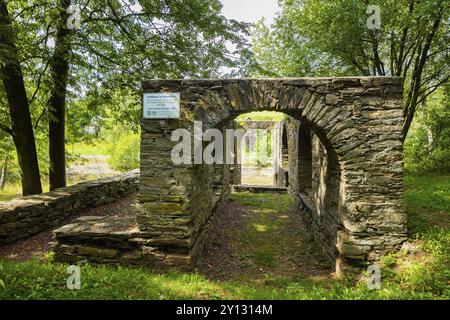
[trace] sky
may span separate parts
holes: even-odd
[[[265,24],[268,25],[272,24],[276,13],[278,11],[277,0],[221,0],[223,7],[222,12],[224,16],[228,18],[246,22],[256,22],[265,16]]]

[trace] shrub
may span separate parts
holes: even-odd
[[[415,118],[405,143],[405,167],[407,172],[415,174],[438,173],[446,173],[450,172],[450,141],[448,138],[450,134],[450,85],[448,85],[430,96],[426,103],[421,105],[416,113]]]
[[[139,168],[140,150],[140,135],[135,133],[130,132],[126,132],[118,136],[117,140],[112,142],[110,149],[111,157],[109,161],[111,167],[115,169],[123,172],[133,170]]]

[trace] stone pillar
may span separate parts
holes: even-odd
[[[242,151],[243,140],[242,137],[235,137],[234,150],[235,156],[234,160],[233,173],[233,184],[236,185],[241,185],[242,183]],[[236,130],[241,128],[238,124],[237,122],[233,122],[233,128]]]
[[[272,152],[274,153],[273,174],[274,172],[273,183],[274,186],[284,186],[284,177],[283,179],[284,172],[282,166],[282,122],[278,122],[272,130]]]
[[[180,122],[176,120],[162,121],[142,120],[141,146],[140,189],[139,198],[141,214],[138,218],[139,228],[147,233],[146,244],[164,251],[173,253],[168,259],[167,264],[190,266],[191,262],[188,254],[192,245],[191,227],[192,219],[190,215],[190,199],[192,195],[192,188],[191,183],[193,167],[188,165],[175,166],[171,159],[171,151],[177,143],[171,141],[172,131],[180,127]]]
[[[287,187],[289,186],[289,152],[288,133],[288,129],[284,120],[282,124],[281,142],[282,150],[281,148],[282,157],[283,181],[280,181],[280,186]]]

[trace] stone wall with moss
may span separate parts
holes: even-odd
[[[137,192],[139,185],[139,171],[136,170],[120,176],[82,183],[39,195],[25,197],[6,202],[0,202],[0,245],[3,245],[27,238],[44,231],[60,225],[85,210],[114,202],[126,196]]]
[[[290,147],[290,154],[296,156],[290,160],[290,191],[297,204],[309,209],[311,227],[324,250],[336,258],[337,270],[347,265],[356,265],[377,259],[382,255],[398,248],[407,238],[407,216],[403,201],[403,79],[394,77],[344,77],[338,78],[239,79],[189,80],[152,80],[143,82],[143,93],[178,92],[181,97],[181,118],[166,121],[142,120],[140,201],[141,213],[137,221],[141,237],[138,255],[153,250],[169,268],[178,265],[192,267],[201,253],[203,240],[208,234],[209,218],[219,211],[229,189],[220,186],[221,169],[206,165],[175,165],[171,160],[171,151],[177,142],[170,141],[173,130],[184,128],[192,132],[195,121],[202,121],[203,129],[220,128],[242,114],[258,111],[278,111],[292,117],[298,126],[289,136],[297,135],[297,143]]]
[[[329,156],[324,146],[316,135],[298,121],[291,118],[286,121],[286,127],[288,136],[289,158],[289,192],[295,205],[314,238],[320,244],[325,255],[329,257],[331,260],[335,260],[338,255],[336,244],[336,236],[339,226],[339,201],[340,197],[339,190],[340,181],[339,168],[337,163],[333,157]]]
[[[148,237],[147,243],[163,251],[180,255],[180,268],[193,265],[197,257],[201,254],[205,238],[208,234],[209,222],[214,212],[221,210],[221,206],[229,194],[230,190],[230,167],[222,165],[193,164],[189,165],[174,165],[171,158],[171,151],[178,142],[171,142],[171,134],[173,130],[183,128],[193,133],[193,124],[170,120],[162,124],[158,121],[150,120],[142,120],[141,166],[141,191],[139,196],[141,215],[137,218],[141,230],[146,232]]]
[[[340,211],[340,185],[341,181],[339,165],[334,155],[328,151],[320,140],[317,135],[313,134],[311,138],[311,167],[312,171],[311,182],[311,188],[306,194],[311,198],[312,210],[306,210],[304,213],[307,218],[308,223],[317,242],[325,244],[322,247],[324,251],[331,259],[335,260],[338,256],[338,252],[336,244],[338,232],[342,228],[339,215]]]

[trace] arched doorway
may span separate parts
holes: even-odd
[[[275,111],[284,113],[294,119],[286,124],[289,158],[289,192],[304,216],[323,250],[336,264],[337,269],[347,265],[358,265],[377,260],[381,256],[400,247],[407,237],[406,211],[403,204],[403,155],[402,151],[403,99],[403,87],[401,78],[381,77],[352,77],[354,78],[189,80],[153,80],[143,82],[143,91],[148,93],[173,92],[181,95],[181,118],[165,121],[142,119],[142,127],[140,193],[139,198],[141,211],[136,225],[121,233],[107,234],[108,239],[115,237],[126,238],[127,246],[117,259],[121,261],[142,264],[152,267],[188,269],[193,267],[203,251],[212,216],[220,211],[229,194],[233,158],[207,164],[201,158],[208,145],[205,141],[218,140],[222,142],[212,158],[222,153],[220,149],[234,150],[236,135],[232,121],[241,114],[257,111]],[[180,136],[190,140],[192,135],[194,143],[188,140],[189,152],[179,164],[172,160]],[[208,139],[195,144],[196,137],[209,129]]]

